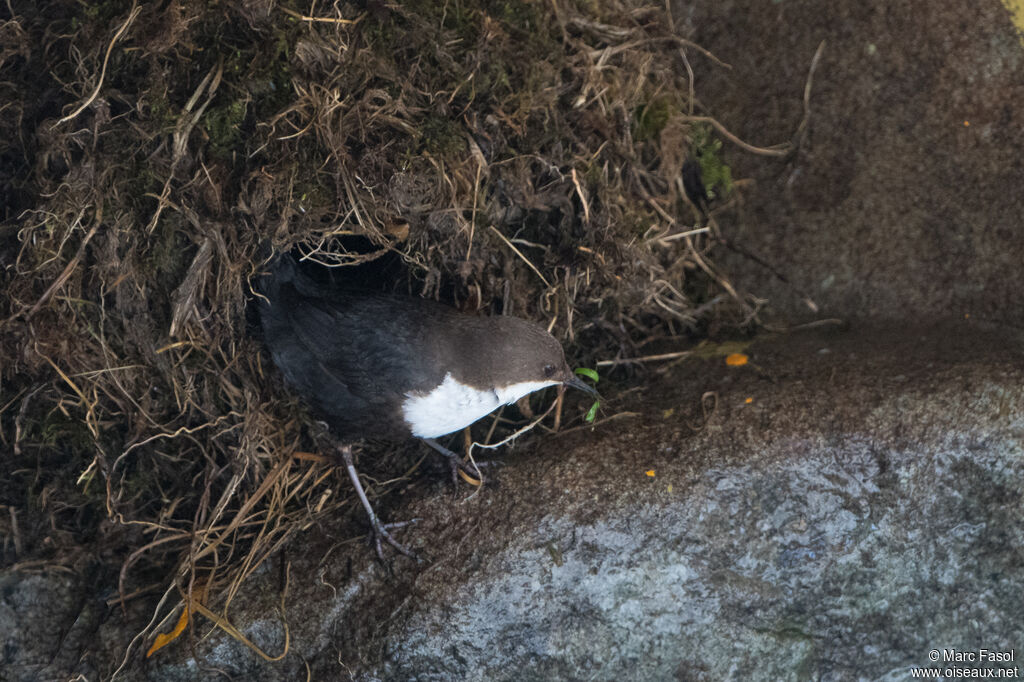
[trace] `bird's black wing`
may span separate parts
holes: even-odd
[[[432,345],[431,325],[420,304],[428,302],[376,294],[319,291],[309,283],[290,281],[287,273],[262,289],[268,300],[261,303],[261,319],[266,344],[275,362],[293,388],[342,434],[355,436],[394,435],[406,428],[399,409],[406,393],[429,390],[442,382],[435,365],[424,360],[437,354]]]

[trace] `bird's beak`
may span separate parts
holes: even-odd
[[[578,389],[600,400],[600,395],[595,388],[586,383],[573,373],[568,380],[563,381],[563,385]]]

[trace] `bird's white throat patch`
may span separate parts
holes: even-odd
[[[491,390],[483,390],[462,384],[453,378],[449,372],[441,384],[425,395],[408,395],[402,406],[404,419],[409,425],[414,436],[421,438],[434,438],[460,430],[478,420],[502,405],[509,404],[530,393],[560,383],[556,381],[526,381]]]

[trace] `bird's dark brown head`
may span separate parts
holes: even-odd
[[[463,377],[455,376],[460,382],[486,389],[502,388],[527,382],[548,385],[565,384],[592,393],[593,389],[578,379],[567,364],[561,344],[539,324],[506,315],[486,318],[475,318],[475,324],[469,326],[466,334],[462,336],[459,363],[451,363],[458,368]]]

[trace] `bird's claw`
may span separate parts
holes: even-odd
[[[412,559],[418,563],[423,561],[421,557],[400,543],[391,535],[390,530],[397,530],[414,524],[420,521],[418,518],[407,521],[382,524],[375,516],[371,520],[371,532],[377,556],[382,563],[386,563],[383,550],[382,540],[388,544],[400,553]]]
[[[481,467],[497,465],[497,462],[482,462],[464,459],[451,450],[441,445],[432,439],[421,439],[429,446],[447,458],[451,472],[453,483],[457,483],[460,475],[469,483],[473,485],[482,485],[484,481]]]

